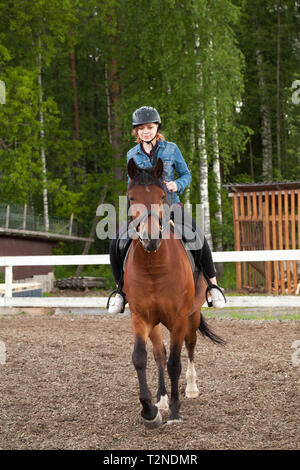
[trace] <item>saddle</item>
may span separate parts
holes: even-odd
[[[185,224],[184,230],[180,230],[180,236],[182,233],[182,237],[178,237],[180,240],[185,250],[191,265],[192,271],[194,275],[195,284],[200,273],[202,271],[199,252],[190,248],[190,244],[194,243],[195,237],[195,232],[192,227]],[[118,259],[122,262],[123,272],[124,274],[127,258],[129,253],[129,249],[132,242],[132,238],[128,235],[128,224],[124,223],[119,232],[119,236],[117,240],[116,247]],[[174,232],[176,232],[176,228],[172,220],[170,220],[170,229]]]
[[[182,222],[181,226],[177,223],[176,226],[171,218],[170,221],[170,228],[176,235],[176,232],[185,250],[190,263],[193,274],[194,282],[195,286],[196,286],[200,273],[205,277],[207,283],[206,296],[207,306],[212,307],[212,302],[208,299],[209,291],[213,288],[217,288],[222,294],[226,302],[224,294],[219,286],[212,284],[201,264],[201,249],[195,249],[195,247],[199,247],[199,242],[202,248],[201,238],[204,236],[192,225],[192,219],[187,219]],[[117,239],[116,247],[118,259],[121,261],[123,274],[124,274],[127,259],[132,240],[128,232],[128,227],[129,225],[126,221],[121,227],[119,231],[119,235]],[[116,292],[121,293],[124,297],[124,304],[126,304],[126,297],[122,291],[123,285],[123,275],[120,284]]]

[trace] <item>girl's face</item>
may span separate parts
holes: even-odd
[[[138,126],[137,130],[139,138],[143,141],[152,141],[155,137],[157,132],[158,126],[158,124],[154,123],[147,123],[149,124],[145,124]]]

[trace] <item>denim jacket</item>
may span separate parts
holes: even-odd
[[[173,203],[179,203],[180,201],[178,194],[182,194],[185,189],[191,182],[191,174],[181,153],[178,147],[175,143],[170,142],[160,139],[158,142],[157,157],[162,159],[164,166],[164,172],[163,177],[165,181],[171,181],[175,181],[178,189],[173,194]],[[131,158],[134,158],[137,165],[141,168],[148,168],[152,166],[149,158],[143,151],[140,143],[127,152],[127,164]],[[171,192],[167,191],[169,200],[171,200]],[[177,179],[174,180],[174,169],[177,174]]]

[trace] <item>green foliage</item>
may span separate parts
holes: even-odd
[[[223,274],[218,280],[219,284],[225,289],[232,290],[233,292],[236,288],[236,268],[235,263],[224,263],[223,266]]]
[[[291,105],[292,92],[291,87],[293,80],[300,77],[299,66],[300,56],[299,15],[299,3],[292,0],[269,0],[265,2],[249,0],[234,0],[241,8],[242,13],[240,22],[236,28],[238,42],[246,62],[244,77],[245,91],[242,99],[241,116],[241,122],[252,130],[251,140],[242,153],[240,162],[233,168],[236,174],[243,173],[249,173],[249,154],[251,145],[254,158],[254,173],[255,181],[262,181],[262,126],[263,122],[261,106],[265,101],[268,105],[271,130],[272,135],[271,140],[273,168],[272,180],[286,180],[299,179],[300,162],[298,157],[300,137],[298,132],[293,131],[294,123],[299,130],[299,120],[294,118],[299,115],[299,106]],[[260,66],[264,81],[264,87],[259,86],[258,65],[257,56],[260,51],[262,62]],[[278,139],[280,143],[280,159],[278,159]]]
[[[205,140],[209,169],[209,188],[213,237],[221,233],[224,249],[233,249],[232,207],[226,191],[222,191],[223,225],[219,227],[214,217],[217,210],[217,188],[212,169],[214,155],[214,140],[217,135],[223,182],[248,182],[252,180],[249,163],[251,152],[255,181],[260,181],[262,172],[262,130],[261,101],[264,92],[270,107],[272,135],[274,179],[298,179],[300,158],[299,105],[292,103],[292,82],[299,78],[299,5],[292,0],[281,0],[280,5],[281,30],[278,36],[278,0],[259,1],[241,0],[152,0],[146,5],[135,1],[61,0],[26,2],[19,0],[12,2],[0,0],[0,78],[6,85],[6,105],[0,105],[0,202],[32,205],[38,213],[43,213],[42,189],[47,189],[50,215],[69,218],[72,212],[81,226],[81,236],[88,235],[100,200],[105,189],[105,202],[116,203],[119,194],[124,194],[126,189],[126,153],[135,143],[131,133],[131,115],[134,109],[143,105],[151,105],[158,108],[162,118],[162,131],[168,139],[178,144],[192,172],[192,180],[189,197],[192,205],[200,202],[199,160],[197,149],[197,126],[203,109],[206,129]],[[278,38],[281,49],[279,79],[281,169],[277,161],[277,88],[276,76]],[[263,53],[264,91],[259,88],[257,58],[257,49]],[[107,253],[108,242],[96,241],[93,250]],[[78,126],[79,136],[75,137],[75,106],[78,110]],[[46,178],[43,172],[41,154],[43,148],[46,160]],[[203,83],[199,84],[198,67],[203,73]],[[80,253],[82,245],[69,249]],[[62,251],[68,252],[69,247],[63,244]]]

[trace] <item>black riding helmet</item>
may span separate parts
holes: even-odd
[[[141,107],[136,110],[135,110],[132,116],[132,124],[133,128],[140,125],[144,124],[153,123],[157,123],[160,128],[161,123],[161,119],[158,112],[155,108],[146,106]]]

